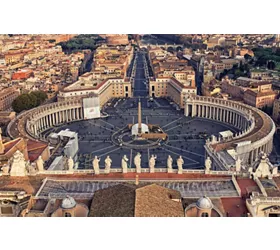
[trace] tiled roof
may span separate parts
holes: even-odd
[[[226,216],[231,217],[239,217],[246,216],[248,212],[245,201],[246,200],[239,197],[235,197],[233,198],[221,198],[221,201],[224,209],[226,213]]]
[[[184,211],[181,202],[175,201],[171,199],[181,199],[181,194],[177,191],[173,190],[162,187],[155,184],[153,184],[140,188],[136,189],[135,212],[135,216],[138,217],[184,217]]]
[[[132,216],[141,217],[161,217],[184,216],[183,208],[181,203],[171,199],[180,199],[180,193],[174,190],[169,189],[153,184],[149,185],[143,184],[138,186],[130,184],[119,184],[119,185],[96,191],[93,198],[90,211],[89,216],[94,217],[134,217]]]
[[[134,217],[134,212],[135,192],[136,186],[125,184],[119,184],[119,185],[96,191],[94,194],[89,214],[90,217]]]

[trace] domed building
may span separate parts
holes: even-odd
[[[188,217],[221,217],[223,216],[221,212],[219,211],[217,207],[214,206],[210,198],[204,196],[200,198],[194,203],[189,204],[185,209],[185,216]]]
[[[67,197],[63,199],[60,206],[56,211],[52,213],[51,217],[87,217],[89,211],[88,207],[84,204],[80,203],[76,203],[76,202],[73,197],[67,196]]]

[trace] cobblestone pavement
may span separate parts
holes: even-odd
[[[169,154],[173,159],[173,168],[176,169],[176,160],[180,154],[184,160],[184,169],[199,169],[203,168],[205,151],[204,150],[205,139],[209,136],[213,134],[217,136],[219,132],[227,130],[236,131],[236,129],[225,124],[205,119],[193,118],[184,116],[183,111],[175,109],[166,99],[160,98],[152,102],[147,98],[141,98],[142,112],[142,121],[148,124],[158,124],[168,135],[168,140],[158,147],[154,149],[141,149],[143,150],[127,149],[119,146],[112,143],[111,137],[114,132],[127,126],[127,124],[133,124],[137,122],[137,106],[138,98],[131,98],[129,99],[113,100],[110,107],[105,108],[110,117],[74,122],[54,129],[58,132],[63,129],[67,128],[78,133],[79,139],[79,151],[78,155],[79,163],[79,169],[92,169],[92,160],[95,155],[101,158],[100,167],[104,169],[104,159],[108,154],[112,159],[112,168],[120,167],[122,155],[126,154],[129,159],[129,166],[134,168],[133,159],[137,152],[140,152],[142,156],[142,162],[141,164],[143,168],[148,168],[148,158],[153,154],[157,156],[156,167],[166,167],[166,161]]]

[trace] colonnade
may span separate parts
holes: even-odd
[[[198,117],[216,120],[222,122],[227,123],[232,125],[240,130],[247,130],[251,126],[253,121],[253,117],[251,117],[240,111],[230,108],[217,106],[209,104],[195,104],[197,103],[191,104],[191,105],[187,103],[185,107],[185,115],[187,116]]]
[[[32,113],[27,121],[26,125],[26,129],[28,133],[36,137],[40,137],[40,133],[51,127],[61,124],[78,120],[84,120],[84,114],[82,105],[82,101],[73,101],[75,102],[70,102],[58,103],[50,105],[43,106],[39,108],[36,112]]]
[[[275,125],[270,117],[260,110],[242,103],[209,97],[196,96],[192,97],[187,97],[185,105],[185,116],[199,117],[218,121],[229,124],[239,129],[239,132],[235,134],[230,138],[207,141],[205,146],[206,152],[212,159],[219,161],[217,165],[222,166],[229,165],[225,168],[235,167],[228,162],[234,163],[236,161],[231,161],[225,155],[226,151],[234,149],[235,153],[231,156],[235,159],[240,158],[244,164],[248,163],[251,164],[254,162],[261,152],[263,152],[269,155],[272,151],[273,145],[273,136],[275,132]]]

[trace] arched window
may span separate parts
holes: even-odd
[[[201,214],[201,217],[209,217],[208,213],[204,212]]]
[[[71,217],[73,216],[69,213],[67,211],[64,215],[64,217]]]

